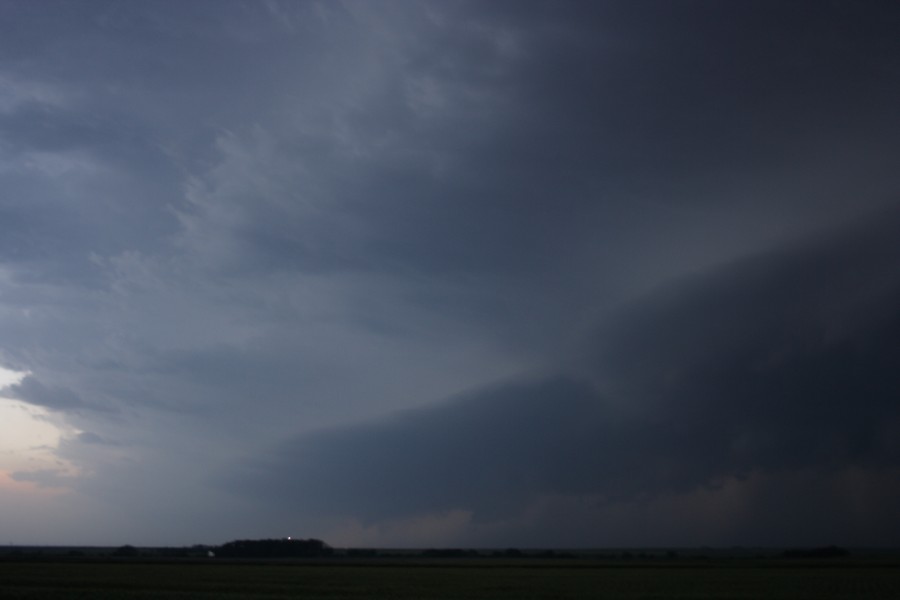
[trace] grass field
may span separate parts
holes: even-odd
[[[692,564],[623,566],[577,563],[550,565],[504,563],[500,564],[351,564],[241,563],[235,564],[184,562],[10,562],[0,562],[0,598],[7,600],[30,599],[166,599],[211,598],[241,599],[260,598],[356,599],[361,598],[410,599],[746,599],[900,599],[900,569],[895,565],[842,564],[838,566],[775,564],[762,565]]]

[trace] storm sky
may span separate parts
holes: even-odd
[[[900,6],[891,1],[692,0],[524,1],[216,1],[162,2],[0,0],[0,543],[180,545],[266,537],[318,537],[335,546],[504,547],[895,545],[900,535]]]

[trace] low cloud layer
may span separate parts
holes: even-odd
[[[897,530],[877,525],[892,523],[890,505],[900,486],[886,485],[900,468],[899,350],[895,342],[900,334],[900,276],[893,267],[900,258],[900,218],[892,211],[873,223],[741,261],[661,289],[598,327],[577,368],[571,374],[496,385],[431,407],[405,412],[371,423],[300,436],[233,483],[268,500],[278,499],[302,511],[359,517],[368,522],[461,510],[482,526],[522,518],[541,497],[592,497],[598,513],[618,503],[651,502],[666,495],[702,493],[726,495],[726,487],[756,479],[777,480],[793,474],[817,481],[806,490],[788,486],[784,492],[741,490],[748,513],[768,515],[762,527],[783,544],[792,538],[774,533],[799,517],[805,530],[841,537],[852,526],[867,534],[854,539],[884,545]],[[835,490],[849,496],[865,492],[873,510],[862,515],[834,497]],[[586,532],[581,543],[604,538],[603,530]],[[801,507],[817,507],[798,515]]]

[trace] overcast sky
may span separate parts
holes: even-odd
[[[0,543],[180,545],[266,537],[318,537],[336,546],[891,545],[900,537],[900,8],[894,1],[599,0],[595,1],[56,1],[0,0]]]

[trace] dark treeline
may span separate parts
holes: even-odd
[[[846,548],[833,546],[793,549],[768,549],[735,547],[726,549],[698,548],[663,549],[657,548],[629,549],[560,550],[531,548],[481,549],[445,548],[413,549],[348,548],[333,549],[321,539],[273,539],[235,540],[218,546],[199,544],[188,547],[137,547],[130,545],[116,547],[42,546],[0,546],[0,560],[57,560],[63,557],[75,560],[94,560],[106,557],[115,560],[140,559],[213,559],[217,558],[258,559],[320,558],[325,557],[360,559],[467,559],[471,560],[510,559],[522,560],[571,559],[617,562],[631,562],[688,561],[743,558],[773,560],[867,558],[895,558],[900,556],[900,549],[873,550],[869,549],[856,549],[852,552]]]
[[[261,540],[237,540],[226,543],[215,549],[215,555],[223,557],[244,557],[261,558],[284,557],[310,557],[329,556],[333,555],[333,549],[324,542],[317,539],[263,539]]]

